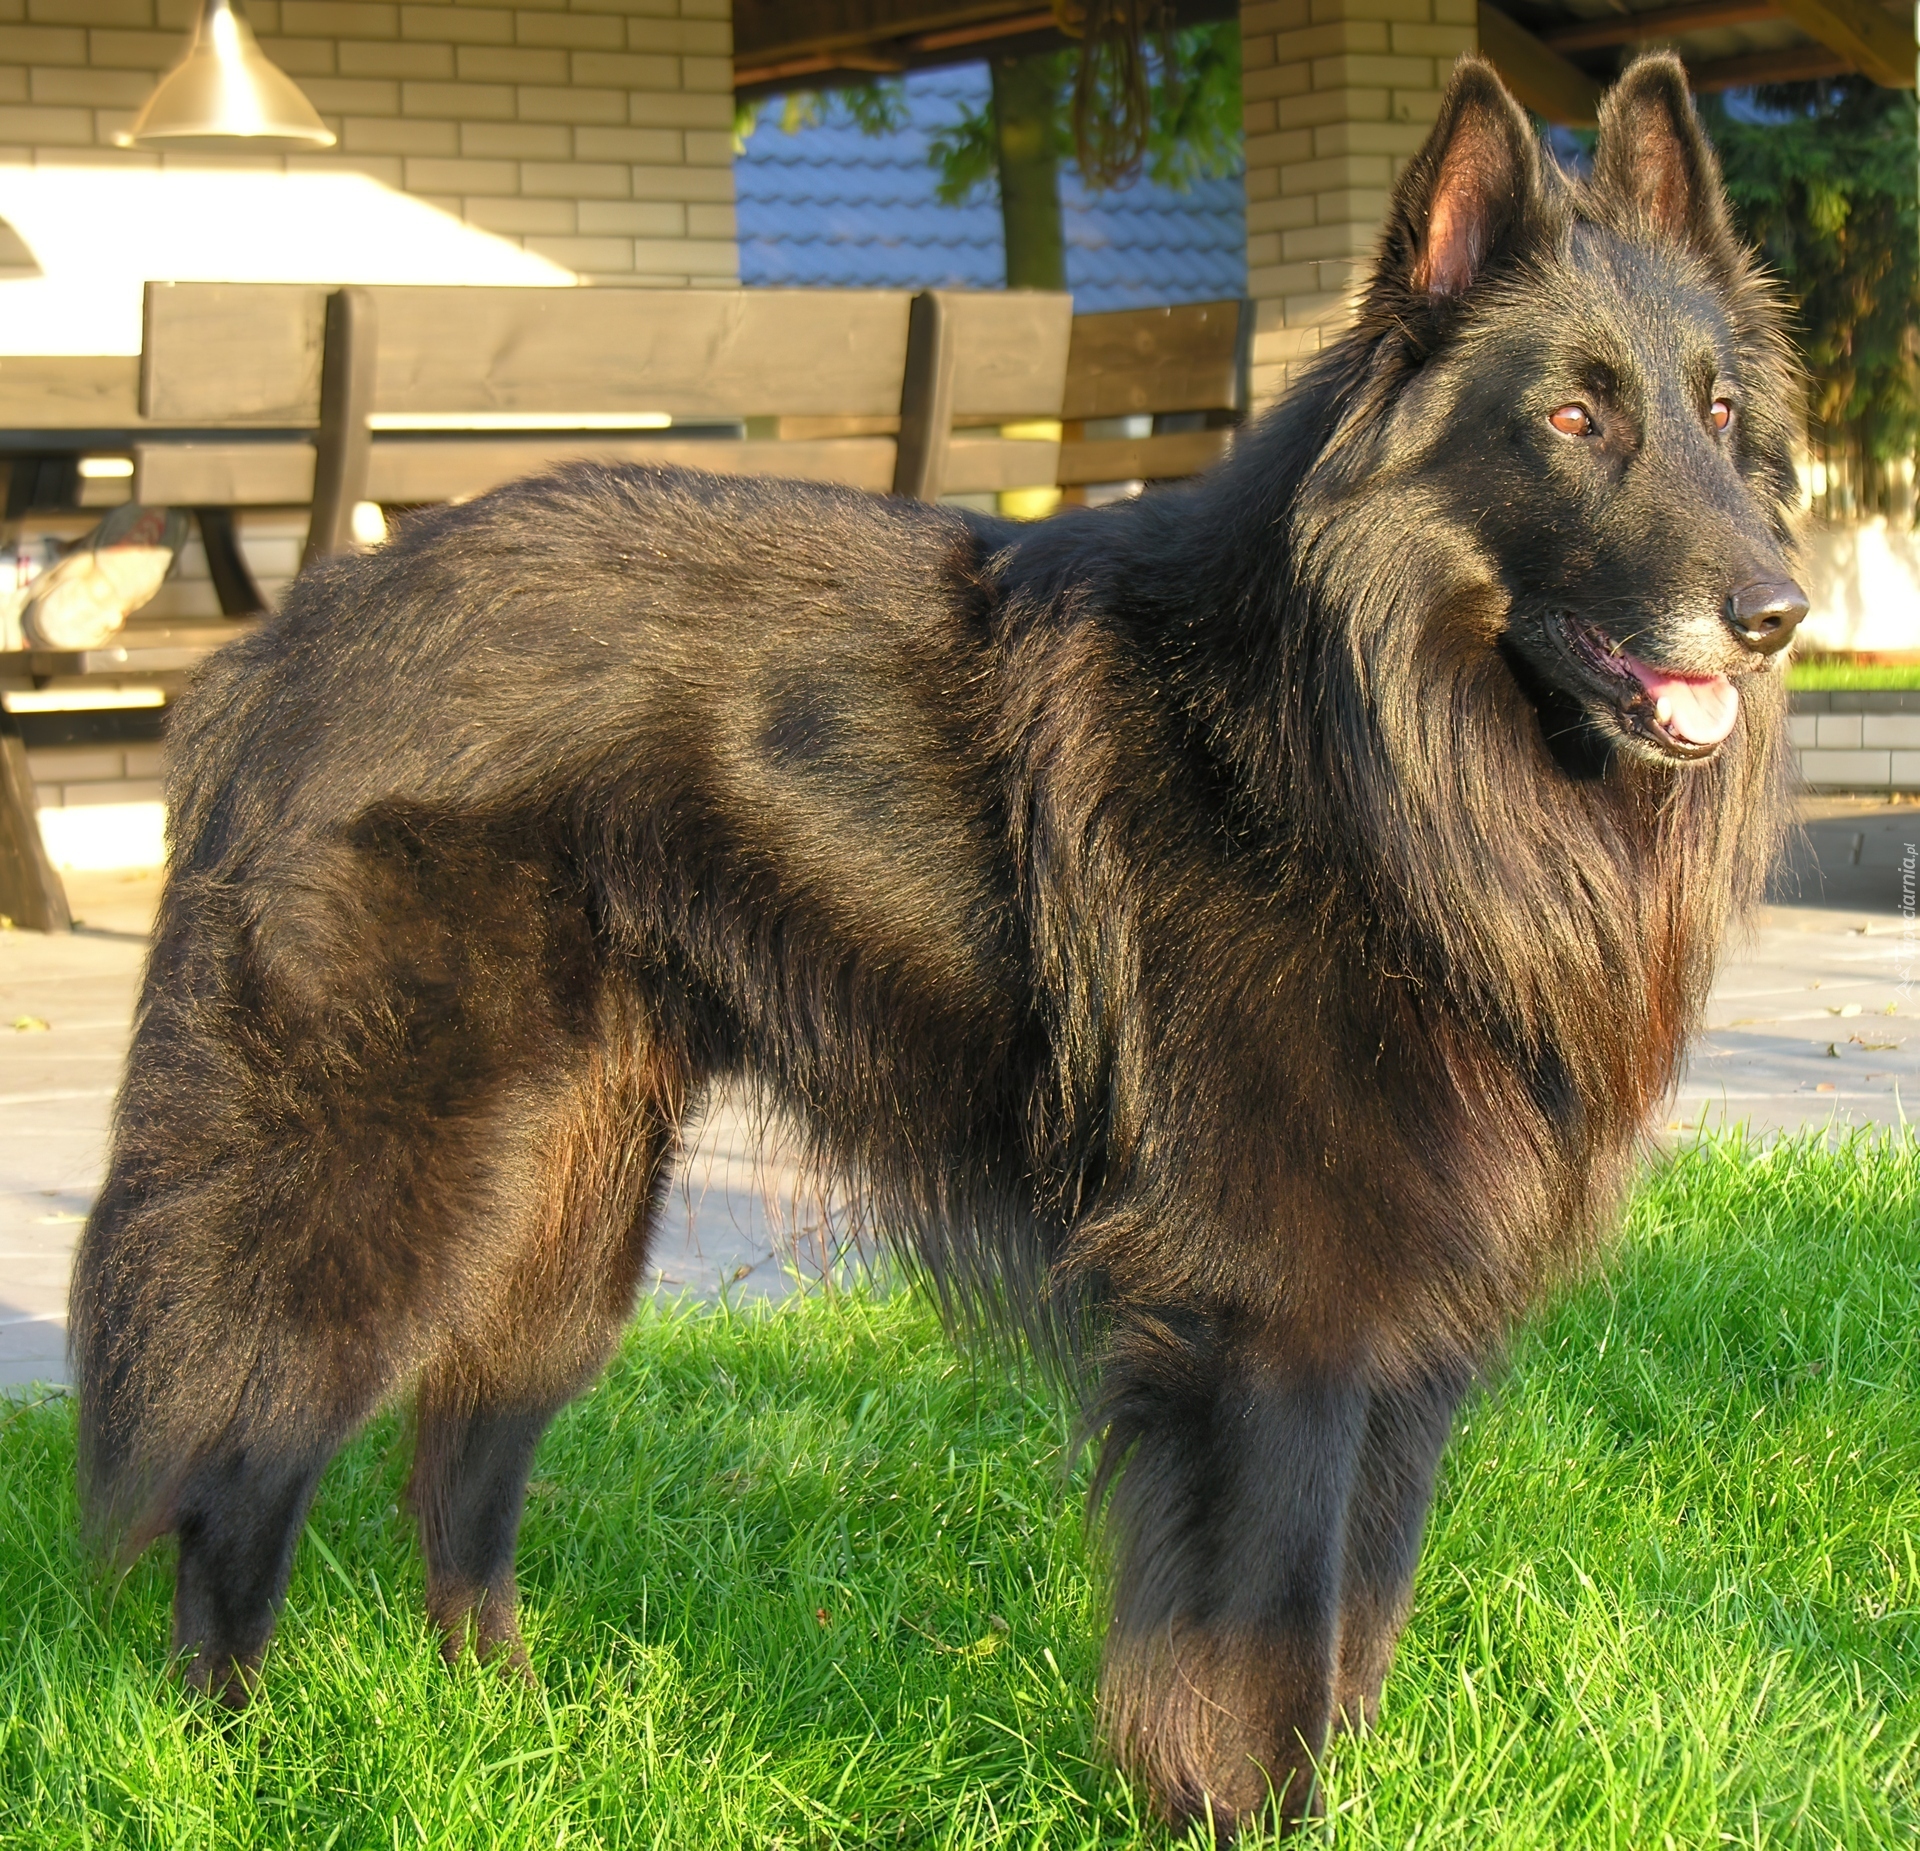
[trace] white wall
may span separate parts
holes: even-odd
[[[1912,527],[1891,525],[1884,517],[1844,526],[1816,526],[1807,536],[1804,583],[1812,607],[1800,631],[1802,646],[1824,651],[1920,652],[1920,535]]]

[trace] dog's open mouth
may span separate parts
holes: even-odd
[[[1658,667],[1630,653],[1595,626],[1568,619],[1564,631],[1572,653],[1610,689],[1624,727],[1674,758],[1701,759],[1713,753],[1732,731],[1739,714],[1739,694],[1726,675],[1695,675]]]

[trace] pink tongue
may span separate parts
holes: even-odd
[[[1691,677],[1658,670],[1622,651],[1619,661],[1644,687],[1667,731],[1692,744],[1704,746],[1717,744],[1731,732],[1739,713],[1738,695],[1730,682],[1723,676]]]

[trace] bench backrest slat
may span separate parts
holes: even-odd
[[[1232,445],[1232,428],[1245,411],[1247,350],[1252,305],[1236,300],[1084,315],[1074,319],[1063,410],[1067,425],[1058,481],[1070,490],[1085,484],[1173,478],[1197,472],[1221,458]],[[1091,433],[1086,427],[1098,421],[1141,417],[1157,420],[1152,434]]]
[[[549,289],[371,286],[379,333],[373,412],[380,417],[596,412],[702,417],[898,414],[911,296],[905,291]],[[149,284],[142,361],[142,411],[150,419],[193,424],[313,425],[318,419],[326,289],[317,285]]]
[[[833,482],[884,494],[895,484],[895,440],[890,436],[730,441],[610,434],[566,437],[431,438],[373,442],[366,492],[369,499],[393,505],[471,497],[496,485],[573,458],[689,466],[730,474],[757,474]],[[136,494],[158,504],[196,507],[298,505],[312,499],[316,472],[316,448],[305,439],[136,443]],[[941,486],[951,492],[985,492],[1044,483],[1058,471],[1059,444],[962,431],[951,440]]]
[[[953,415],[958,422],[978,424],[1034,418],[1061,418],[1061,381],[1068,366],[1073,322],[1070,296],[1043,292],[1005,292],[942,292],[952,324],[955,353]]]
[[[1062,416],[1071,421],[1145,414],[1241,409],[1243,404],[1243,309],[1238,299],[1213,302],[1082,315],[1074,318]]]
[[[608,436],[417,440],[372,444],[366,498],[389,505],[469,498],[491,487],[572,459],[684,465],[729,474],[762,474],[836,482],[884,494],[892,485],[896,445],[890,437],[818,441],[714,441],[661,434],[659,438]],[[316,452],[311,442],[279,441],[136,444],[136,480],[143,499],[181,506],[297,505],[311,500],[315,488]]]

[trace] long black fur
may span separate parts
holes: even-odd
[[[817,487],[641,468],[573,467],[407,523],[384,549],[307,573],[274,619],[212,660],[174,723],[171,861],[103,1188],[72,1291],[86,1511],[123,1550],[178,1533],[177,1641],[196,1683],[238,1701],[257,1674],[311,1488],[334,1449],[382,1403],[411,1391],[430,1610],[449,1641],[517,1659],[513,1543],[533,1444],[617,1341],[681,1129],[717,1078],[743,1074],[795,1114],[964,1321],[1020,1330],[1087,1383],[1116,1576],[1103,1694],[1112,1743],[1172,1817],[1305,1813],[1328,1728],[1371,1718],[1404,1616],[1434,1473],[1455,1405],[1520,1314],[1610,1226],[1648,1117],[1670,1087],[1728,924],[1754,898],[1783,826],[1782,660],[1736,637],[1722,608],[1739,586],[1786,582],[1795,388],[1775,303],[1734,242],[1677,63],[1641,62],[1609,98],[1592,183],[1544,170],[1527,125],[1485,65],[1467,60],[1401,186],[1357,323],[1205,479],[1028,527]],[[1719,750],[1681,763],[1568,626],[1667,667],[1733,679],[1740,718]],[[1547,422],[1569,400],[1594,408],[1597,434],[1572,439]]]

